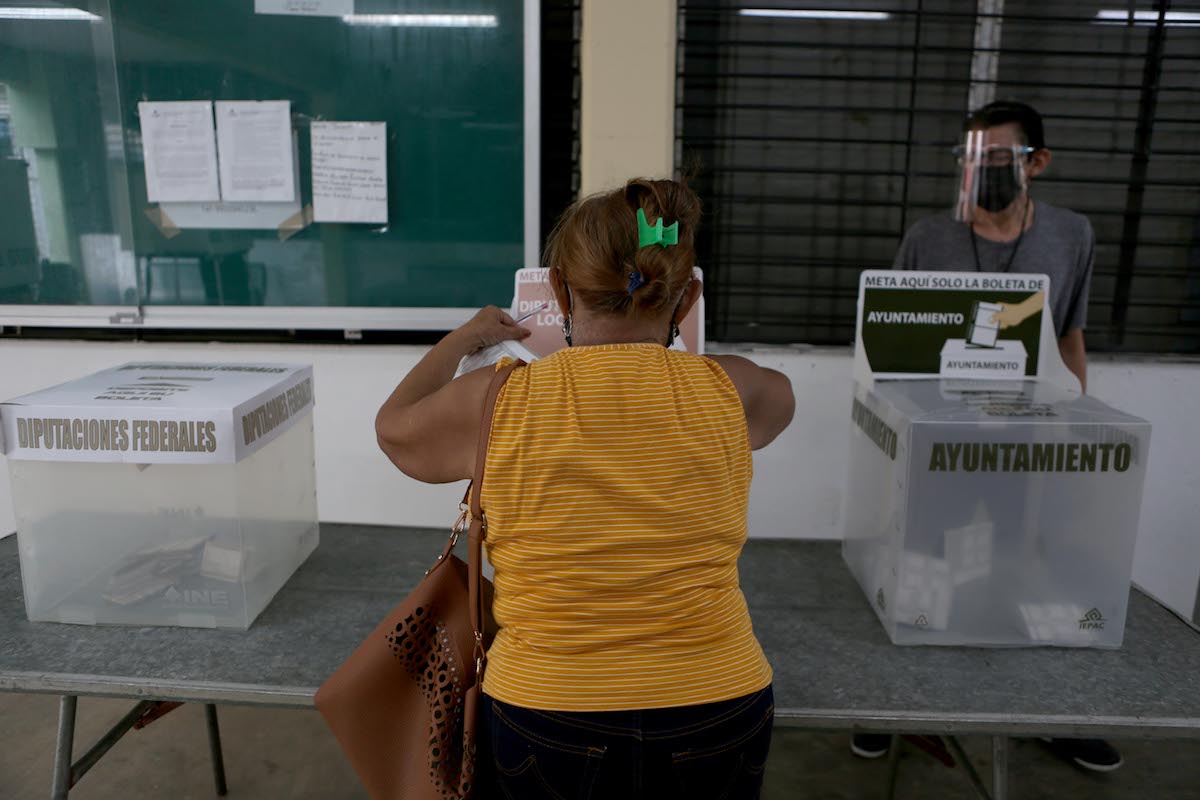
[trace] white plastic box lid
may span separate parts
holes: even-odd
[[[310,411],[314,401],[311,366],[290,364],[200,364],[137,362],[115,367],[80,379],[0,403],[0,451],[12,459],[139,463],[234,463],[274,440]]]
[[[914,423],[969,423],[979,425],[1046,424],[1139,426],[1149,424],[1145,420],[1116,409],[1089,395],[1082,395],[1047,381],[1023,380],[943,379],[885,381],[877,382],[870,392],[890,403],[902,414]]]

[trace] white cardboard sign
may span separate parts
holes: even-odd
[[[562,328],[564,319],[551,290],[545,268],[529,268],[518,270],[515,277],[514,296],[510,312],[515,320],[533,312],[532,316],[520,323],[532,331],[532,335],[520,343],[539,357],[546,357],[566,346]],[[704,329],[704,300],[702,295],[680,326],[680,334],[671,348],[703,355],[705,346]],[[694,279],[703,281],[703,272],[698,267],[693,270]]]

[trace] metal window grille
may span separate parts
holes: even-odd
[[[543,0],[541,6],[542,46],[541,63],[541,236],[543,244],[561,212],[574,201],[580,188],[579,132],[581,89],[580,64],[581,0]]]
[[[1033,196],[1087,215],[1098,237],[1088,315],[1088,349],[1169,353],[1200,353],[1200,3],[1165,0],[879,0],[815,2],[680,0],[676,153],[680,170],[692,169],[707,212],[698,255],[708,277],[708,335],[716,340],[845,344],[853,339],[858,274],[863,268],[888,268],[905,229],[919,218],[951,207],[956,169],[950,153],[969,107],[995,99],[1018,99],[1042,112],[1053,164],[1034,184]]]

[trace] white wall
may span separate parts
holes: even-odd
[[[1200,420],[1196,413],[1196,398],[1200,396],[1200,361],[1181,361],[1112,359],[1098,362],[1089,373],[1089,392],[1116,407],[1149,420],[1153,425],[1133,578],[1139,586],[1187,618],[1194,618],[1200,586],[1200,461],[1195,452],[1200,443]]]

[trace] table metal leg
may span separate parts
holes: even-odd
[[[147,711],[156,705],[150,701],[141,701],[132,709],[93,745],[71,768],[71,779],[72,785],[79,782],[82,778],[131,728],[135,727],[138,721]]]
[[[1008,738],[1004,736],[994,736],[992,740],[993,750],[993,771],[992,794],[993,800],[1007,800],[1008,796]]]
[[[71,784],[72,753],[77,702],[77,696],[66,695],[60,697],[59,719],[51,796],[52,800],[67,800]]]
[[[68,695],[60,697],[60,711],[51,800],[66,800],[74,783],[90,770],[130,729],[143,727],[180,704],[151,701],[141,701],[106,733],[96,743],[77,763],[72,764],[77,697]],[[207,704],[204,709],[216,791],[219,796],[226,796],[227,789],[216,709],[215,705]]]
[[[207,727],[216,791],[218,797],[227,795],[227,789],[216,707],[212,704],[205,704],[205,711]]]
[[[888,774],[885,795],[886,800],[894,800],[899,767],[899,761],[901,745],[901,737],[897,735],[891,735],[890,740],[888,760]]]
[[[956,736],[947,735],[945,738],[948,742],[952,751],[964,770],[978,795],[984,800],[992,800],[992,795],[990,795],[980,776],[962,747]]]

